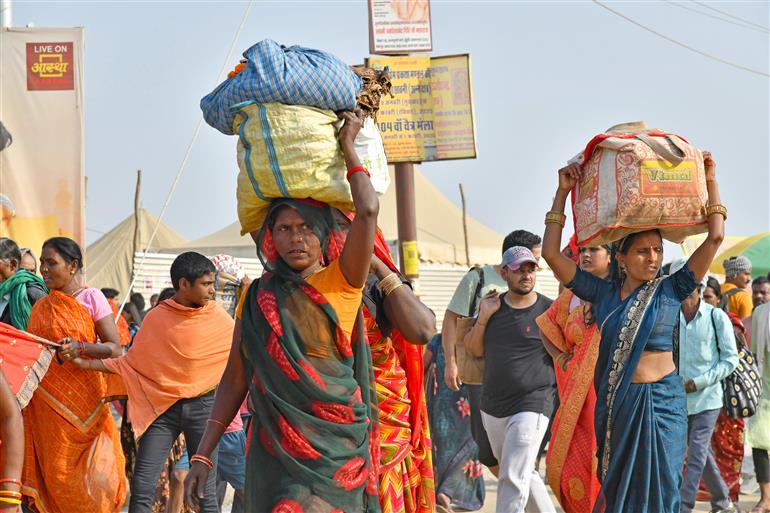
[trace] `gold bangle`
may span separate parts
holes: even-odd
[[[396,290],[404,285],[400,280],[399,281],[396,285],[385,292],[386,297],[393,293]]]
[[[710,217],[712,215],[717,214],[722,215],[725,221],[727,220],[727,214],[728,212],[726,207],[720,204],[714,204],[706,207],[706,217]]]
[[[545,224],[553,223],[558,224],[562,227],[564,227],[566,222],[566,215],[560,212],[554,211],[549,211],[545,217]]]
[[[402,285],[400,277],[396,273],[392,273],[379,281],[379,286],[385,295],[386,296],[390,295],[395,289]]]

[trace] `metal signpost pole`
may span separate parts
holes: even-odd
[[[395,163],[395,179],[397,210],[397,222],[400,256],[400,268],[403,274],[411,281],[416,283],[419,278],[419,256],[417,246],[416,205],[414,178],[414,163]]]

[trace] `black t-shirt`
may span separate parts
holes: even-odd
[[[545,349],[540,337],[540,331],[535,319],[549,308],[553,301],[538,293],[538,299],[532,306],[521,309],[512,309],[501,295],[501,308],[489,319],[483,339],[484,343],[485,362],[481,408],[486,413],[495,417],[502,418],[526,411],[540,413],[550,417],[553,412],[554,393],[556,385],[552,359]]]

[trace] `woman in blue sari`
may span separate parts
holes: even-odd
[[[601,327],[601,345],[595,373],[597,400],[595,415],[599,477],[602,489],[594,511],[612,513],[637,512],[678,513],[680,509],[679,491],[687,441],[687,416],[685,388],[675,368],[675,334],[681,301],[689,295],[706,273],[724,236],[725,207],[721,206],[715,175],[715,165],[709,153],[703,153],[708,194],[708,236],[681,270],[664,278],[658,277],[663,259],[663,246],[660,232],[654,229],[633,234],[615,243],[615,272],[612,281],[605,281],[580,270],[573,261],[561,254],[560,247],[564,207],[568,193],[575,187],[581,174],[580,166],[573,164],[559,171],[559,185],[551,211],[546,218],[543,255],[557,278],[581,298],[592,303],[597,324]]]

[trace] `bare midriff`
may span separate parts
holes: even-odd
[[[640,384],[657,382],[666,376],[675,371],[672,352],[668,351],[644,351],[642,355],[632,379],[632,383]]]

